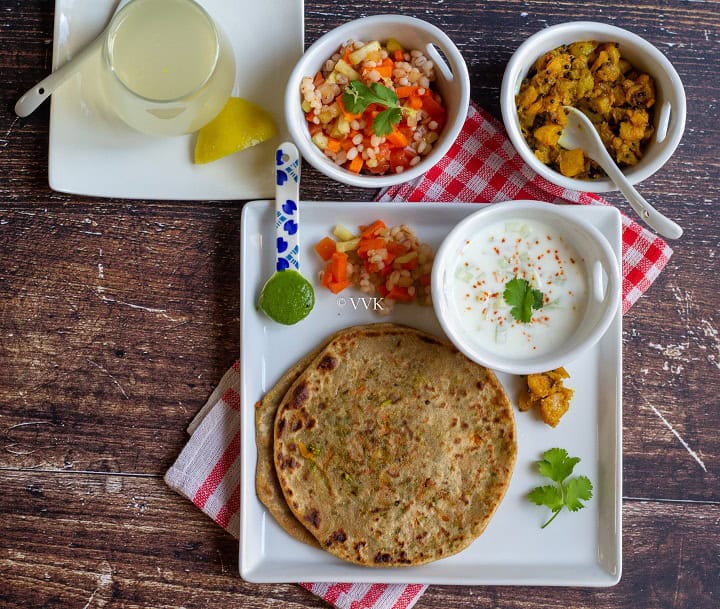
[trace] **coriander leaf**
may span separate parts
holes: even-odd
[[[528,494],[528,499],[537,505],[545,506],[551,510],[553,514],[542,526],[543,529],[549,525],[565,507],[573,513],[586,506],[581,502],[591,499],[593,489],[591,481],[585,476],[579,476],[568,479],[575,466],[581,460],[576,457],[570,457],[565,449],[553,448],[546,451],[543,455],[543,459],[537,462],[539,472],[544,476],[553,480],[556,484],[536,487]]]
[[[532,316],[532,309],[538,309],[542,307],[544,297],[541,291],[531,287],[527,280],[516,277],[506,283],[503,295],[505,302],[511,306],[511,314],[515,320],[525,323],[530,323]]]
[[[585,476],[580,476],[569,480],[566,486],[566,491],[565,504],[570,511],[574,512],[584,507],[582,500],[586,501],[592,498],[592,493],[593,487],[591,481]]]
[[[564,503],[563,498],[557,486],[549,485],[534,488],[529,494],[528,497],[531,501],[537,505],[543,505],[554,511],[562,509]]]
[[[345,89],[343,96],[343,105],[348,112],[355,114],[363,112],[370,104],[375,103],[379,104],[388,108],[399,108],[397,95],[390,89],[378,83],[374,83],[369,87],[360,81],[351,81]]]
[[[395,92],[387,87],[375,82],[371,84],[371,88],[376,97],[376,103],[381,103],[388,107],[394,107],[398,106],[398,98]]]
[[[533,299],[532,308],[539,309],[543,307],[544,301],[544,295],[540,290],[533,288],[531,292]]]
[[[351,81],[345,89],[342,100],[345,110],[353,114],[359,114],[365,111],[370,104],[377,104],[387,108],[375,116],[373,120],[373,132],[379,136],[387,135],[393,131],[393,126],[401,122],[402,112],[396,92],[378,83],[371,83],[370,87],[359,81]]]
[[[354,114],[358,114],[364,111],[371,102],[367,99],[372,94],[371,90],[363,83],[359,81],[352,81],[347,86],[343,94],[343,105],[347,111]]]
[[[563,482],[572,472],[575,465],[581,460],[578,458],[570,458],[566,450],[558,448],[554,448],[547,451],[543,454],[543,459],[538,462],[538,470],[544,476],[558,483]]]
[[[401,119],[401,112],[399,108],[390,108],[378,114],[373,121],[373,131],[376,135],[381,136],[390,134],[393,130],[393,126],[399,123]]]

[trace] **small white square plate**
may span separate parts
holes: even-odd
[[[87,62],[80,71],[52,95],[49,146],[49,184],[53,190],[93,196],[142,199],[203,200],[247,199],[272,196],[274,191],[274,152],[277,145],[288,137],[283,108],[285,84],[291,71],[303,52],[303,0],[267,0],[239,3],[229,0],[198,0],[228,35],[234,48],[237,67],[237,76],[233,94],[257,103],[270,112],[278,125],[279,135],[270,141],[206,165],[194,165],[192,159],[195,135],[161,138],[134,132],[104,107],[97,89],[100,58]],[[115,11],[119,0],[56,0],[53,53],[53,68],[63,64],[102,31]]]
[[[389,319],[353,306],[349,296],[362,296],[349,290],[337,296],[316,286],[316,306],[307,318],[293,327],[278,326],[255,309],[260,290],[274,268],[273,204],[267,200],[247,204],[243,209],[241,248],[242,485],[241,489],[240,570],[243,579],[254,582],[293,582],[314,581],[488,585],[612,586],[619,581],[621,572],[621,432],[621,317],[620,310],[607,333],[594,348],[567,366],[571,379],[566,383],[576,391],[570,409],[557,428],[549,428],[532,413],[515,411],[518,436],[518,456],[513,477],[505,497],[485,532],[465,550],[444,560],[409,568],[367,568],[344,562],[323,551],[298,542],[281,529],[257,498],[255,491],[256,446],[253,406],[291,365],[335,331],[352,325],[389,320],[410,325],[443,337],[442,331],[431,307],[397,305]],[[339,223],[352,229],[381,217],[389,226],[407,222],[422,240],[437,250],[443,238],[458,221],[479,208],[475,204],[337,203],[302,203],[301,208],[301,267],[307,278],[315,277],[322,263],[311,247]],[[544,531],[540,528],[551,513],[527,500],[528,491],[547,482],[536,471],[535,462],[551,447],[561,447],[582,459],[573,473],[588,475],[594,484],[594,497],[577,513],[562,512]],[[615,208],[578,206],[570,210],[595,226],[607,237],[619,261],[621,252],[621,226],[619,213]],[[520,377],[497,374],[513,401],[520,389]]]

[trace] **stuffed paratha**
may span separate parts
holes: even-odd
[[[274,447],[273,430],[277,409],[288,389],[329,341],[347,331],[343,330],[330,337],[322,344],[291,367],[255,406],[256,443],[257,447],[256,482],[256,492],[258,497],[281,527],[293,537],[309,545],[317,547],[318,543],[314,536],[296,519],[286,502],[279,484],[275,470],[273,453]]]
[[[326,550],[345,560],[368,566],[405,566],[422,564],[452,555],[468,546],[485,528],[507,489],[516,457],[516,443],[513,410],[494,373],[470,361],[449,343],[411,328],[387,324],[349,330],[331,340],[289,388],[278,409],[275,422],[275,468],[283,494],[291,511]]]

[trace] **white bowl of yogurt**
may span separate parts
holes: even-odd
[[[529,374],[551,370],[569,363],[601,338],[617,313],[621,294],[619,262],[606,238],[593,226],[578,217],[577,208],[532,201],[510,201],[486,206],[459,223],[446,237],[436,255],[432,272],[432,297],[436,314],[447,336],[470,359],[495,370],[516,374]]]

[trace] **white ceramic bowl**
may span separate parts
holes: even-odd
[[[459,223],[444,240],[436,255],[432,271],[432,295],[434,309],[444,331],[457,348],[474,361],[494,370],[516,374],[527,374],[548,371],[567,364],[597,342],[607,330],[617,312],[620,303],[621,283],[618,261],[607,239],[592,225],[578,218],[571,207],[533,201],[509,201],[485,206]],[[551,226],[570,243],[582,259],[588,286],[585,310],[577,327],[567,340],[556,345],[551,351],[526,357],[501,355],[477,334],[471,336],[462,320],[453,296],[453,287],[460,251],[471,237],[484,227],[500,221],[535,220]]]
[[[389,186],[409,181],[423,174],[440,160],[458,136],[467,115],[470,87],[468,71],[461,54],[450,38],[435,26],[419,19],[402,15],[378,15],[349,22],[329,32],[316,41],[305,53],[290,75],[285,96],[285,117],[291,135],[304,158],[319,171],[340,182],[366,188],[376,188]],[[422,50],[435,64],[437,78],[433,85],[442,96],[447,112],[447,120],[439,139],[430,154],[414,167],[406,170],[400,174],[372,175],[356,174],[336,165],[321,152],[312,142],[301,105],[300,85],[303,77],[314,75],[345,41],[352,39],[365,41],[378,40],[384,42],[393,37],[405,48]],[[438,48],[447,59],[447,64],[438,52]]]
[[[525,161],[533,170],[553,183],[569,189],[594,192],[606,192],[618,189],[609,179],[583,180],[566,177],[539,161],[534,155],[524,138],[520,129],[515,100],[523,79],[535,61],[545,53],[564,44],[589,40],[619,43],[621,54],[635,67],[649,74],[654,78],[656,86],[656,100],[654,116],[655,134],[652,141],[648,143],[644,156],[637,165],[624,171],[630,183],[636,184],[652,175],[664,165],[676,149],[684,131],[686,116],[686,98],[682,83],[676,71],[666,57],[654,46],[642,38],[626,30],[603,23],[578,21],[551,26],[531,36],[518,48],[509,61],[504,74],[501,91],[501,108],[504,124],[512,143]]]

